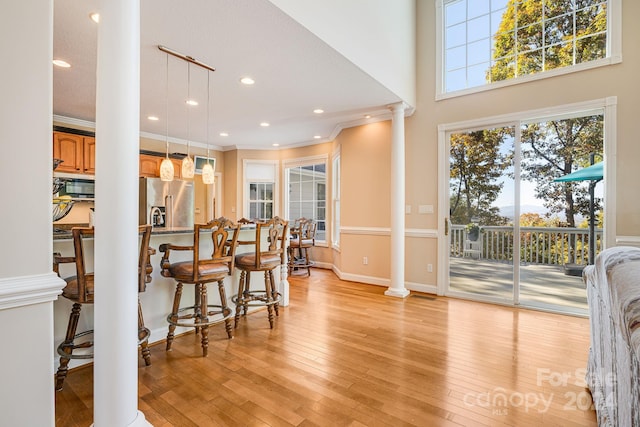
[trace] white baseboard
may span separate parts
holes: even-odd
[[[435,285],[424,284],[412,282],[405,282],[405,286],[408,290],[425,293],[433,294],[437,294],[437,286]]]

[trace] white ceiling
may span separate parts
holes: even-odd
[[[169,94],[167,98],[167,54],[156,48],[160,44],[214,67],[216,71],[210,74],[209,143],[219,149],[245,149],[272,148],[275,142],[282,148],[311,144],[328,140],[342,127],[363,122],[365,113],[377,116],[389,114],[386,105],[400,101],[399,98],[292,19],[267,0],[141,0],[141,63],[140,130],[143,135],[165,138],[167,99],[169,106],[169,134],[173,140],[189,140],[204,147],[206,142],[207,71],[191,64],[191,85],[188,89],[188,63],[169,55]],[[88,16],[97,9],[98,0],[54,0],[54,59],[64,59],[73,66],[66,69],[53,67],[53,112],[57,119],[64,117],[95,123],[96,50],[98,27]],[[184,101],[189,93],[201,103],[188,111]],[[244,86],[239,81],[240,77],[249,75],[256,80],[255,86]],[[161,119],[155,123],[146,118],[151,114]],[[326,113],[319,115],[312,112],[319,107]],[[260,127],[262,121],[270,122],[270,127]],[[219,132],[228,132],[230,136],[222,137]]]

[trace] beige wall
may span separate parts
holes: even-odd
[[[343,130],[336,139],[341,148],[341,227],[390,227],[390,186],[391,126],[390,121],[385,121]]]
[[[237,216],[237,212],[238,170],[238,165],[237,160],[238,154],[236,150],[224,152],[222,157],[224,158],[226,167],[223,179],[223,208],[222,212],[223,216],[235,220],[239,219]]]
[[[623,63],[439,101],[435,101],[436,58],[435,15],[434,0],[416,1],[417,23],[417,100],[415,113],[406,119],[406,203],[412,211],[405,216],[407,233],[406,243],[405,278],[407,282],[424,285],[435,285],[438,255],[436,234],[439,223],[438,190],[438,125],[547,108],[617,96],[617,161],[613,163],[617,182],[616,205],[606,207],[615,210],[618,236],[640,236],[640,198],[633,196],[635,183],[640,181],[640,170],[637,166],[640,154],[635,121],[640,112],[636,98],[640,92],[634,71],[640,69],[640,51],[633,43],[640,33],[633,19],[640,14],[640,2],[623,0]],[[322,262],[333,266],[340,272],[372,282],[380,282],[389,279],[390,166],[391,122],[387,121],[344,129],[332,143],[281,150],[235,150],[215,153],[218,163],[217,171],[223,171],[223,216],[238,220],[243,214],[243,161],[247,159],[278,160],[280,167],[280,195],[284,190],[283,161],[327,153],[331,169],[331,156],[335,149],[340,149],[342,166],[342,227],[360,229],[346,232],[342,237],[339,252],[329,248],[315,248],[315,257]],[[419,205],[434,205],[434,214],[418,214]],[[148,149],[164,150],[163,142],[148,143]],[[329,182],[327,218],[331,219],[330,192],[331,186]],[[365,255],[370,262],[365,266],[361,261]],[[434,272],[426,271],[430,263]]]
[[[437,177],[437,125],[470,120],[528,110],[549,108],[557,106],[617,96],[617,162],[611,166],[616,167],[617,197],[616,206],[606,206],[616,210],[617,235],[640,235],[640,198],[627,196],[634,193],[634,184],[640,181],[640,169],[636,166],[640,156],[636,124],[640,110],[637,99],[640,89],[637,79],[637,71],[640,66],[640,49],[635,45],[640,35],[635,17],[640,16],[640,3],[632,0],[623,0],[623,63],[525,83],[445,100],[435,101],[435,88],[436,68],[434,62],[436,55],[434,0],[422,0],[417,2],[417,19],[419,23],[417,36],[418,70],[418,104],[415,114],[407,120],[407,200],[424,197],[435,200]],[[437,226],[432,218],[417,218],[411,214],[406,224],[418,225],[424,221],[430,227]]]
[[[406,241],[405,278],[408,284],[436,285],[438,252],[436,235],[439,223],[438,218],[446,213],[438,210],[438,125],[479,119],[602,99],[613,96],[617,97],[616,158],[609,166],[615,168],[616,183],[615,206],[608,205],[606,209],[615,209],[617,236],[640,236],[640,198],[628,196],[635,193],[635,183],[640,182],[640,170],[637,166],[640,152],[635,121],[640,112],[637,100],[640,88],[635,75],[640,66],[640,51],[633,43],[640,34],[633,17],[640,16],[640,2],[623,0],[623,63],[443,100],[435,101],[436,64],[436,23],[434,0],[417,1],[417,102],[415,114],[405,120],[406,150],[406,203],[412,210],[405,217],[407,233]],[[366,229],[342,234],[340,251],[334,254],[334,265],[340,272],[373,283],[389,278],[389,240],[384,231],[366,230],[379,227],[387,230],[389,226],[390,122],[384,122],[343,130],[336,139],[342,151],[342,227],[362,227]],[[418,205],[434,205],[434,214],[418,214]],[[362,265],[362,256],[368,256],[369,266]],[[427,272],[430,263],[434,271]]]
[[[243,165],[245,160],[274,160],[278,162],[279,184],[279,205],[276,211],[278,215],[283,216],[284,210],[284,162],[291,159],[296,159],[321,155],[327,155],[328,161],[329,176],[331,176],[331,157],[333,149],[333,143],[322,143],[316,145],[280,150],[234,150],[223,153],[227,160],[227,171],[225,178],[224,200],[226,216],[234,220],[240,219],[243,215],[243,209],[244,189],[242,185],[244,174]],[[332,251],[330,247],[316,246],[312,251],[312,258],[318,263],[328,266],[332,265]],[[331,218],[330,192],[327,192],[327,218]],[[327,181],[327,188],[331,189],[331,182]],[[231,212],[230,206],[235,206],[235,212]],[[285,218],[291,220],[296,218]],[[236,168],[231,167],[232,163]]]

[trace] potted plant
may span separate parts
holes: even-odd
[[[476,241],[478,238],[481,231],[482,231],[479,225],[475,223],[470,223],[466,225],[467,238],[471,241]]]

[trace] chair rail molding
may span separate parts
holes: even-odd
[[[340,226],[340,234],[351,235],[360,235],[383,236],[389,236],[391,233],[391,229],[387,227],[368,227],[346,226]],[[405,228],[405,237],[422,238],[438,238],[438,231],[435,229],[413,229]]]
[[[640,247],[640,236],[624,236],[618,235],[616,238],[616,246],[631,246]]]
[[[64,280],[60,279],[55,273],[51,272],[45,274],[5,278],[0,278],[0,310],[13,308],[56,300],[61,293],[63,288],[66,284]]]

